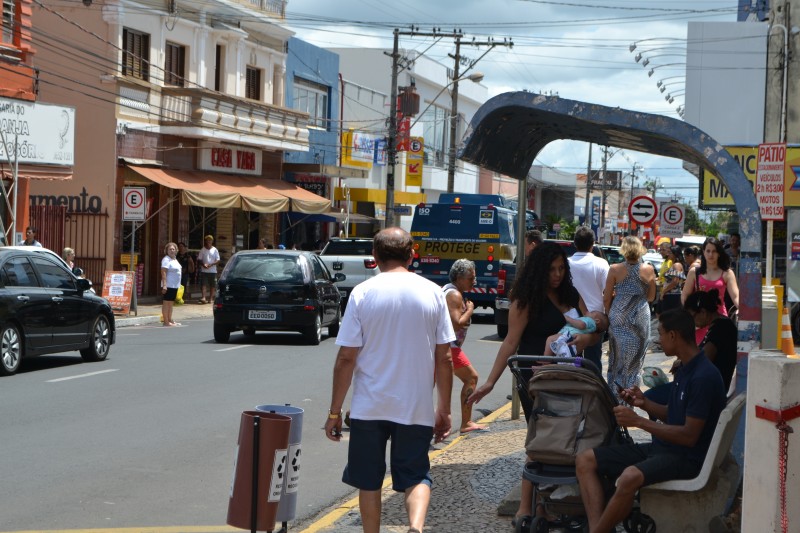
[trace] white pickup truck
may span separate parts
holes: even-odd
[[[342,296],[342,309],[345,308],[350,293],[355,286],[365,280],[378,274],[379,270],[372,253],[373,240],[365,238],[334,238],[329,241],[320,253],[320,257],[332,274],[341,273],[346,274],[346,280],[336,284]]]

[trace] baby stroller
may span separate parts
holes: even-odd
[[[577,486],[574,463],[576,455],[583,450],[605,445],[632,442],[627,430],[617,426],[613,412],[617,401],[603,379],[598,368],[591,362],[583,358],[563,358],[543,356],[514,356],[509,359],[508,365],[516,380],[516,386],[529,428],[526,440],[526,450],[533,459],[525,465],[522,477],[533,484],[533,509],[543,508],[545,515],[558,518],[549,520],[543,516],[522,516],[516,523],[516,533],[548,533],[551,527],[574,531],[588,531],[584,509]],[[633,531],[645,531],[634,527]],[[531,416],[535,422],[530,424]]]

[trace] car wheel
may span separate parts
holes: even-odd
[[[308,344],[313,345],[319,345],[321,341],[322,335],[322,325],[320,316],[317,314],[315,319],[315,323],[311,326],[304,329],[303,334]]]
[[[339,309],[336,316],[334,320],[328,327],[328,331],[329,337],[334,337],[338,336],[339,331],[341,323],[342,315],[341,310]]]
[[[111,337],[110,324],[106,316],[99,314],[94,323],[90,335],[90,344],[88,348],[80,350],[81,355],[84,361],[89,362],[96,362],[106,360],[110,347],[110,341]]]
[[[506,324],[497,324],[497,336],[503,340],[506,336],[508,332],[508,325]]]
[[[245,336],[251,337],[255,335],[257,333],[256,332],[255,328],[243,328],[242,331]]]
[[[23,352],[23,346],[19,331],[16,326],[10,324],[3,327],[0,337],[0,362],[3,362],[0,366],[0,374],[5,375],[11,375],[17,372],[21,363]]]
[[[214,338],[217,343],[228,343],[230,336],[230,329],[227,327],[216,322],[214,322],[213,330]]]

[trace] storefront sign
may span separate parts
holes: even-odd
[[[387,141],[384,139],[380,139],[375,142],[374,163],[377,166],[385,166],[387,163]]]
[[[700,209],[735,209],[734,200],[723,183],[711,173],[704,170],[701,174],[700,185]],[[784,207],[800,207],[800,147],[790,145],[786,150],[784,174]],[[758,159],[758,146],[731,146],[725,148],[740,166],[754,190],[757,175]]]
[[[0,145],[0,161],[12,163],[17,159],[19,163],[73,166],[74,159],[75,108],[29,102],[5,98],[0,98],[0,130],[2,134]]]
[[[29,195],[29,202],[31,206],[52,205],[63,205],[67,206],[67,213],[100,213],[104,210],[101,196],[90,195],[84,186],[78,195],[37,195],[33,194]]]
[[[292,178],[292,181],[298,186],[315,194],[324,198],[328,198],[327,191],[327,178],[323,177],[300,173],[295,173]]]
[[[784,177],[786,154],[786,143],[762,143],[758,149],[758,163],[757,178],[755,190],[762,220],[784,220]]]
[[[374,138],[365,134],[356,132],[351,130],[342,133],[342,165],[359,168],[370,169],[372,168],[374,145]]]
[[[248,147],[232,145],[201,142],[197,164],[199,169],[236,174],[256,175],[260,176],[262,172],[262,154],[261,150]]]

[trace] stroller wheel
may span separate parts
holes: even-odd
[[[531,527],[533,519],[533,517],[529,515],[525,515],[517,518],[515,529],[515,533],[534,533],[534,531]]]
[[[628,516],[623,522],[623,527],[627,533],[656,533],[656,525],[653,519],[649,516],[637,511],[635,511]]]
[[[530,527],[530,533],[549,533],[550,529],[549,524],[546,518],[541,516],[533,518]]]

